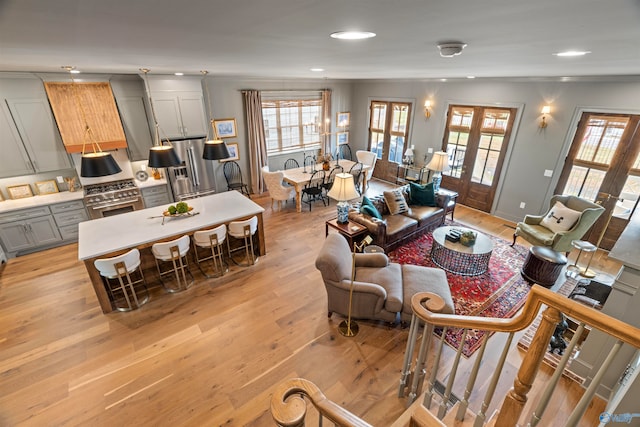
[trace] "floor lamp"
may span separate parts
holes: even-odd
[[[350,285],[349,298],[348,313],[347,320],[343,320],[338,327],[339,332],[344,336],[349,337],[353,337],[357,335],[359,331],[359,325],[351,318],[352,310],[352,302],[355,274],[355,266],[356,252],[361,251],[374,240],[370,235],[367,235],[360,244],[354,243],[352,255],[351,280]]]

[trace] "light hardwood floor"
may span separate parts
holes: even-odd
[[[280,211],[271,210],[268,196],[253,199],[264,206],[267,253],[255,266],[244,268],[231,265],[230,272],[221,278],[207,279],[191,264],[197,283],[189,290],[179,294],[166,294],[156,287],[149,303],[135,312],[102,314],[74,244],[13,259],[0,270],[0,426],[33,425],[106,425],[271,426],[269,403],[272,390],[279,382],[291,377],[303,377],[316,383],[330,399],[377,426],[388,426],[404,411],[405,401],[396,397],[399,376],[408,330],[382,323],[360,322],[360,334],[354,338],[344,338],[336,331],[341,317],[326,318],[326,292],[313,262],[324,237],[324,221],[335,216],[335,202],[328,207],[318,204],[297,214],[291,201]],[[513,229],[504,221],[461,206],[456,209],[456,220],[509,240]],[[580,392],[571,382],[563,380],[552,406],[558,419],[569,413]],[[512,384],[512,376],[522,356],[513,345],[498,393],[504,393]],[[595,266],[613,273],[619,267],[602,253],[594,261]],[[482,369],[485,378],[492,372],[499,349],[490,350]],[[380,192],[384,185],[374,180],[368,193]],[[493,349],[502,338],[495,336],[490,343]],[[157,276],[146,279],[157,284]],[[589,416],[597,418],[597,407]],[[543,372],[541,383],[550,374]]]

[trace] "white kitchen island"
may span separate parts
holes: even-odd
[[[196,231],[210,228],[236,220],[246,219],[254,216],[258,217],[257,245],[260,256],[266,253],[262,212],[263,208],[238,192],[232,191],[189,200],[188,204],[193,207],[192,216],[185,216],[174,218],[163,218],[162,214],[169,205],[150,208],[104,218],[79,223],[79,233],[78,256],[85,264],[103,312],[108,314],[113,308],[101,277],[94,266],[95,259],[116,256],[133,248],[144,249],[150,248],[153,243],[171,240]]]

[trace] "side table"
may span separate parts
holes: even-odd
[[[436,194],[440,194],[449,197],[449,201],[445,209],[445,218],[450,212],[452,222],[454,219],[454,213],[457,201],[459,194],[455,191],[444,189],[441,187]]]
[[[350,249],[353,250],[354,246],[354,243],[359,243],[360,240],[365,237],[368,231],[366,227],[360,224],[355,223],[350,221],[346,223],[342,224],[337,222],[337,218],[326,221],[325,226],[325,238],[328,234],[330,228],[335,230],[345,238],[349,244]]]

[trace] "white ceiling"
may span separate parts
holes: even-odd
[[[640,0],[247,0],[0,0],[0,71],[59,72],[62,65],[74,65],[83,72],[136,74],[141,66],[150,68],[152,73],[168,74],[177,71],[199,75],[201,70],[208,70],[211,76],[355,79],[382,78],[430,79],[464,77],[542,77],[640,75]],[[349,29],[377,32],[374,39],[348,42],[329,38],[329,33]],[[468,44],[462,55],[452,58],[439,57],[437,42],[454,39]],[[568,49],[592,51],[589,55],[577,58],[560,58],[551,54]],[[310,72],[313,67],[325,68],[323,73]]]

